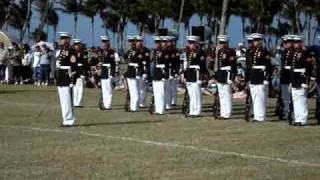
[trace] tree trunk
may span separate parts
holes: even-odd
[[[25,20],[23,26],[21,34],[22,32],[22,39],[19,41],[22,41],[25,35],[25,33],[27,29],[30,22],[31,8],[31,0],[28,0],[27,11],[27,16]]]
[[[76,11],[74,14],[74,21],[73,34],[73,38],[76,38],[77,37],[76,32],[77,34],[77,28],[78,14]]]
[[[91,46],[94,46],[94,17],[91,17]]]
[[[181,0],[181,2],[179,16],[177,27],[174,28],[177,29],[177,30],[179,34],[180,26],[182,19],[184,7],[185,1],[183,0]]]
[[[310,47],[311,39],[311,26],[312,14],[309,14],[308,23],[308,44]]]
[[[227,15],[228,3],[228,1],[230,0],[223,0],[222,11],[222,13],[220,23],[219,34],[225,34],[226,32]]]
[[[54,25],[53,28],[53,34],[54,32],[53,37],[53,42],[57,41],[56,40],[57,26],[58,25]]]
[[[242,38],[245,39],[245,17],[241,16],[242,30]]]

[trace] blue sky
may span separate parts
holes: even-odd
[[[242,32],[241,22],[240,18],[232,15],[229,21],[228,34],[230,37],[230,41],[231,47],[236,47],[238,43],[243,41],[241,32]],[[91,28],[90,19],[84,16],[79,15],[78,21],[77,32],[77,38],[80,38],[85,43],[91,46]],[[60,12],[58,12],[60,20],[58,27],[57,26],[57,31],[66,31],[72,33],[73,29],[73,16]],[[105,30],[102,26],[102,22],[98,14],[95,18],[95,37],[94,42],[95,46],[100,46],[100,36],[105,34]],[[127,35],[133,35],[138,34],[138,30],[136,26],[129,22],[126,32]],[[34,9],[31,24],[32,30],[38,26],[39,19],[39,15]],[[190,18],[190,30],[192,26],[196,26],[201,24],[199,16],[195,15]],[[177,45],[183,45],[185,41],[185,36],[187,35],[184,31],[183,25],[181,25],[180,32],[180,39]],[[154,45],[152,35],[145,35],[145,40],[147,47],[153,47]],[[173,28],[173,21],[167,19],[164,24],[164,27],[169,28]],[[49,27],[48,32],[49,37],[48,40],[53,42],[53,31],[52,27]],[[18,31],[9,28],[9,33],[18,35]],[[109,32],[110,37],[112,40],[114,46],[116,47],[115,41],[113,41],[113,36],[111,32]],[[207,24],[204,21],[203,24]]]
[[[77,32],[77,37],[83,40],[86,44],[91,45],[91,28],[90,19],[84,16],[79,15],[78,21]],[[240,18],[232,16],[230,20],[229,27],[229,35],[231,38],[231,42],[230,42],[232,46],[236,46],[241,40],[241,28],[242,30]],[[59,24],[56,31],[66,31],[72,33],[73,29],[73,16],[60,12],[58,12],[60,20]],[[94,42],[95,46],[100,46],[100,35],[105,35],[105,30],[102,26],[102,22],[98,14],[95,18],[95,37]],[[133,35],[138,34],[138,30],[136,26],[129,22],[126,34],[129,35]],[[38,25],[39,19],[39,14],[34,11],[32,18],[31,25],[31,29],[35,29]],[[190,27],[200,25],[200,18],[195,14],[190,20]],[[145,34],[145,40],[147,47],[153,47],[152,35]],[[184,44],[185,40],[184,38],[186,34],[185,35],[184,29],[182,24],[180,30],[180,36],[179,45]],[[173,21],[167,19],[164,24],[164,27],[169,28],[173,28]],[[48,41],[53,41],[53,31],[52,27],[49,27],[48,32],[48,37],[49,35]],[[18,31],[9,28],[9,33],[18,35]],[[113,41],[113,36],[111,32],[109,32],[110,37]],[[203,22],[204,25],[207,22]],[[46,27],[44,29],[46,32]]]

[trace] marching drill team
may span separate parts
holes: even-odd
[[[154,36],[155,49],[150,50],[145,47],[142,36],[127,36],[129,48],[124,57],[128,60],[127,71],[124,75],[125,83],[127,89],[126,106],[126,111],[137,112],[141,108],[147,107],[146,98],[148,83],[152,81],[152,102],[150,106],[150,113],[162,116],[168,110],[177,105],[177,99],[178,77],[183,76],[186,92],[186,96],[189,100],[186,105],[188,110],[185,114],[189,117],[199,117],[202,110],[202,86],[204,77],[207,72],[206,65],[206,55],[202,47],[202,40],[201,35],[193,34],[187,37],[187,46],[184,51],[186,59],[183,65],[180,60],[181,51],[177,49],[176,44],[177,39],[175,36],[163,35]],[[279,98],[281,102],[279,116],[280,120],[287,120],[291,125],[298,126],[306,125],[308,117],[307,87],[314,67],[318,67],[315,56],[304,46],[302,36],[294,35],[285,35],[282,39],[283,43],[280,66],[280,93]],[[87,53],[82,47],[80,39],[73,39],[72,47],[70,35],[65,32],[60,32],[60,49],[58,53],[57,70],[56,74],[63,121],[61,127],[69,127],[75,124],[74,107],[83,107],[83,88],[88,66]],[[258,33],[254,33],[247,37],[248,43],[246,54],[246,70],[245,79],[248,103],[248,114],[254,122],[261,122],[266,120],[267,103],[269,84],[273,70],[270,53],[263,45],[264,36]],[[237,56],[235,50],[229,47],[229,36],[219,34],[217,47],[215,53],[214,77],[216,81],[219,104],[220,119],[232,119],[232,85],[237,74]],[[112,110],[113,80],[119,68],[115,58],[115,50],[111,47],[108,36],[101,36],[101,43],[103,51],[102,57],[100,110]],[[318,122],[320,122],[320,117],[317,113]]]

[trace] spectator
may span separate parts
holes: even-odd
[[[7,52],[4,48],[4,45],[1,41],[0,43],[0,82],[2,85],[5,81],[5,77],[7,64]]]
[[[31,68],[30,64],[31,66],[31,56],[30,47],[26,44],[25,43],[22,47],[22,58],[23,56],[22,63],[22,70],[21,68],[22,74],[23,82],[29,82],[31,79],[32,73]]]
[[[43,85],[47,86],[49,81],[50,67],[50,61],[52,54],[51,56],[50,49],[48,47],[44,46],[43,45],[40,60],[40,79],[41,85]]]
[[[40,48],[39,46],[36,46],[34,52],[32,56],[33,61],[32,64],[33,72],[33,76],[34,84],[39,86],[40,84],[40,80],[39,76],[40,72],[40,59],[41,55]]]
[[[7,69],[12,72],[9,72],[10,81],[12,76],[14,81],[14,82],[16,85],[20,83],[21,85],[23,82],[22,83],[21,68],[22,64],[21,63],[22,59],[19,52],[18,46],[15,44],[13,44],[13,46],[9,48],[8,59],[9,63],[11,66],[12,67]]]
[[[56,41],[53,46],[54,48],[54,49],[51,54],[52,54],[50,64],[50,79],[54,79],[55,77],[56,65],[56,61],[59,54],[59,49],[58,44]]]

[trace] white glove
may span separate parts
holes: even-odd
[[[136,76],[136,79],[140,79],[142,77],[140,76]]]
[[[233,82],[231,80],[227,80],[227,84],[231,85]]]
[[[82,75],[79,77],[83,79],[86,77]]]
[[[177,74],[175,74],[174,77],[177,78],[180,76]]]
[[[167,80],[163,78],[162,77],[162,81],[165,82]]]
[[[60,60],[56,61],[56,67],[59,68],[60,66],[60,61],[58,61]]]
[[[72,88],[74,87],[74,84],[70,84],[69,87]]]
[[[198,80],[197,83],[201,85],[202,83],[202,81]]]
[[[269,81],[265,80],[263,82],[264,85],[269,85]]]
[[[113,77],[114,76],[110,76],[108,77],[112,79]]]
[[[301,87],[305,89],[308,89],[308,85],[306,84],[301,84]]]
[[[142,76],[144,80],[145,79],[147,78],[147,74],[143,74]]]
[[[169,79],[173,79],[173,76],[170,76]]]

